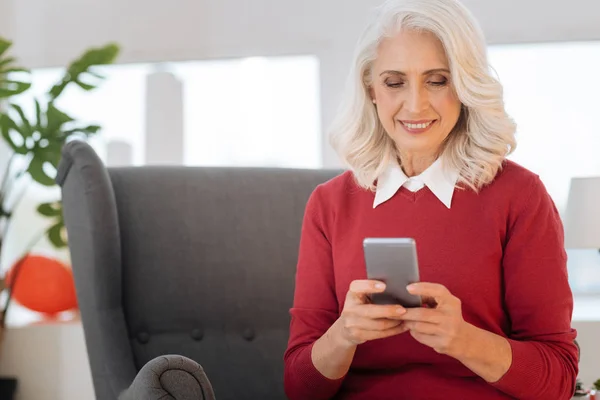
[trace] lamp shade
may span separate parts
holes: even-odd
[[[567,206],[564,219],[565,225],[565,247],[576,249],[600,249],[600,177],[588,177],[584,178],[572,178],[567,202]]]

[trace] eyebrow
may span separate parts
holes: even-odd
[[[450,72],[448,69],[444,68],[438,68],[429,70],[423,72],[423,75],[429,75],[437,73],[444,72],[449,74]],[[399,75],[406,76],[406,73],[402,72],[403,71],[391,70],[385,70],[387,71],[383,71],[380,75],[381,76],[385,74]]]

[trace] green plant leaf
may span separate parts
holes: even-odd
[[[18,127],[18,131],[22,134],[24,138],[32,136],[34,130],[31,124],[24,113],[23,109],[18,105],[16,104],[11,104],[11,107],[18,113],[22,123],[20,127]]]
[[[16,60],[14,57],[8,57],[1,60],[0,61],[0,72],[2,72],[2,68],[3,68],[8,65],[12,64],[17,61]],[[1,53],[0,55],[1,57]]]
[[[96,88],[97,86],[89,84],[84,83],[78,80],[74,82],[81,88],[86,91],[90,91]]]
[[[28,150],[26,147],[25,143],[19,146],[14,141],[10,134],[11,131],[16,131],[17,133],[19,129],[16,123],[6,114],[0,114],[0,129],[2,136],[9,146],[17,153],[23,155],[27,154]]]
[[[5,217],[10,217],[11,215],[11,213],[10,213],[5,210],[4,210],[2,206],[0,206],[0,219],[1,219]]]
[[[53,245],[58,249],[62,248],[67,247],[66,229],[64,223],[61,217],[59,222],[52,226],[48,231],[48,238]]]
[[[65,141],[58,140],[50,143],[47,147],[38,149],[38,152],[43,159],[47,162],[49,162],[56,170],[60,162],[62,156],[61,151]]]
[[[60,216],[62,212],[62,207],[60,203],[61,202],[52,202],[50,203],[44,203],[39,205],[37,209],[37,212],[42,215],[48,217],[53,217]]]
[[[99,75],[89,71],[92,66],[105,65],[113,63],[119,52],[119,46],[113,43],[110,43],[100,48],[92,48],[86,51],[82,56],[71,63],[68,67],[61,81],[52,87],[49,92],[51,99],[56,99],[70,83],[74,83],[86,90],[93,90],[96,86],[89,83],[85,83],[81,80],[87,74],[98,78]]]
[[[34,156],[31,161],[27,170],[33,180],[45,186],[54,186],[56,183],[54,178],[47,175],[43,168],[45,160],[39,157]]]
[[[28,137],[30,137],[33,132],[31,126],[28,121],[26,116],[25,116],[21,107],[15,104],[10,104],[10,108],[14,109],[17,113],[21,121],[17,122],[17,120],[12,120],[12,124],[10,124],[10,129],[15,132],[21,135],[24,142]]]
[[[21,82],[10,80],[5,80],[0,77],[0,98],[6,98],[18,95],[26,91],[31,87],[31,83],[25,82]]]
[[[88,71],[88,74],[95,77],[100,80],[104,80],[106,78],[105,76],[92,71]]]
[[[7,72],[3,70],[3,68],[14,63],[16,61],[18,61],[13,57],[6,57],[4,60],[0,59],[0,74],[3,73]]]
[[[12,79],[9,79],[9,73],[18,72],[24,72],[28,73],[29,71],[23,68],[14,65],[16,60],[12,57],[9,57],[5,55],[12,45],[12,42],[2,38],[0,38],[0,98],[6,98],[23,93],[31,87],[31,83]]]
[[[48,138],[53,137],[60,137],[60,128],[66,123],[74,121],[74,119],[56,107],[53,102],[49,102],[46,113],[47,121],[47,126],[45,130],[46,131],[42,133],[42,137]]]
[[[14,57],[9,57],[5,55],[13,43],[0,37],[0,98],[6,98],[23,93],[31,87],[31,83],[10,78],[11,73],[23,72],[28,73],[29,71],[23,68],[14,65],[15,61],[16,61]]]
[[[41,106],[38,100],[36,98],[35,101],[35,107],[36,121],[36,125],[37,129],[41,129],[44,124],[44,122],[42,119],[42,115]]]
[[[12,46],[12,42],[0,37],[0,56],[1,56]]]
[[[90,126],[74,128],[69,130],[64,131],[63,134],[65,139],[76,133],[80,133],[85,135],[87,137],[97,133],[102,129],[99,125],[88,125]]]
[[[30,71],[24,68],[18,67],[11,67],[5,70],[0,70],[0,73],[4,74],[13,73],[29,73]],[[0,63],[1,65],[1,61]]]

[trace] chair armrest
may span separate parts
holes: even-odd
[[[164,355],[151,360],[143,366],[128,389],[119,396],[119,400],[215,400],[214,392],[211,384],[202,367],[192,359],[177,355]]]

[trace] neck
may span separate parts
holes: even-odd
[[[436,161],[438,155],[419,155],[407,154],[399,153],[398,158],[401,167],[405,174],[409,177],[415,176],[420,174],[424,171]]]

